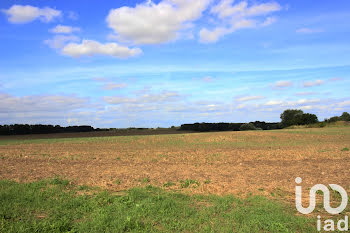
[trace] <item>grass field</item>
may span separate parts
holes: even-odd
[[[350,186],[350,150],[350,127],[329,127],[325,128],[293,129],[270,131],[224,132],[163,135],[38,139],[2,138],[0,142],[0,177],[2,181],[0,186],[1,218],[0,232],[50,232],[54,231],[93,232],[151,231],[160,232],[308,232],[316,231],[314,221],[303,216],[298,216],[294,207],[295,176],[303,177],[303,191],[318,183],[326,184],[335,183],[349,190]]]

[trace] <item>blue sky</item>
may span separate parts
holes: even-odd
[[[284,109],[295,108],[317,114],[320,120],[350,110],[350,1],[263,1],[201,0],[123,1],[61,1],[49,0],[17,1],[1,0],[0,8],[0,124],[21,123],[36,123],[70,125],[88,124],[97,127],[152,127],[177,125],[196,122],[246,122],[258,120],[279,121],[279,115]]]

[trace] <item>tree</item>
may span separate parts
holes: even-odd
[[[287,127],[293,125],[297,125],[298,123],[298,118],[299,118],[303,115],[303,111],[302,110],[294,109],[287,109],[280,115],[281,121],[281,123],[283,127]]]
[[[297,124],[302,125],[313,124],[318,122],[318,119],[316,115],[315,114],[305,113],[303,114],[302,114],[300,119],[297,123]]]
[[[350,114],[347,112],[343,112],[341,116],[340,117],[342,121],[350,121]]]

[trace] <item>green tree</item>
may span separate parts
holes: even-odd
[[[281,123],[283,127],[287,127],[293,125],[297,125],[298,123],[299,117],[300,119],[303,114],[303,112],[302,110],[294,109],[287,109],[280,115],[281,121]]]
[[[350,114],[347,112],[343,112],[341,116],[340,117],[342,121],[350,121]]]
[[[304,125],[317,123],[318,121],[318,119],[316,115],[315,114],[305,113],[301,115],[301,118],[299,122],[297,123],[300,125]]]

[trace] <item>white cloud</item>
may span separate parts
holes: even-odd
[[[273,85],[273,87],[278,88],[283,88],[292,86],[294,84],[290,81],[286,80],[282,80],[275,82]]]
[[[202,12],[206,9],[210,1],[211,0],[193,0],[189,1],[183,0],[164,0],[156,4],[151,1],[147,1],[146,3],[136,5],[136,7],[123,7],[111,10],[106,20],[110,28],[112,28],[117,35],[118,40],[132,42],[138,44],[156,44],[168,42],[177,39],[181,33],[182,30],[187,30],[193,26],[191,23],[201,17]]]
[[[343,81],[344,79],[340,77],[334,77],[327,80],[331,82]]]
[[[51,39],[45,40],[44,43],[48,45],[50,47],[56,49],[62,48],[69,42],[76,42],[80,41],[79,37],[72,35],[56,35]]]
[[[103,84],[103,89],[106,90],[110,90],[119,89],[127,87],[127,84],[125,83],[116,83],[112,81],[109,80],[109,79],[101,77],[96,77],[92,79],[95,81]]]
[[[0,93],[0,121],[6,124],[13,124],[17,123],[21,124],[55,124],[66,125],[68,119],[79,119],[73,124],[86,125],[90,125],[97,124],[93,120],[101,106],[96,103],[90,103],[89,98],[80,97],[73,95],[40,95],[16,96],[4,93]],[[74,122],[68,122],[69,124]]]
[[[314,81],[306,81],[303,83],[303,87],[308,87],[319,86],[323,84],[325,82],[322,80],[316,80]]]
[[[26,23],[36,20],[34,19],[38,19],[43,22],[49,22],[58,17],[61,16],[61,11],[56,10],[48,7],[42,8],[35,7],[28,5],[13,5],[12,7],[6,10],[7,9],[2,9],[1,11],[5,13],[8,17],[8,21],[12,23]]]
[[[319,94],[316,92],[297,92],[296,95],[299,96],[312,95]]]
[[[102,44],[96,41],[90,40],[83,40],[81,44],[74,43],[70,43],[63,48],[62,51],[63,54],[68,55],[74,57],[88,56],[99,55],[106,55],[115,57],[120,58],[125,58],[135,56],[142,54],[142,50],[138,48],[130,48],[122,46],[116,43],[108,43]]]
[[[46,95],[38,96],[40,95],[25,96],[19,97],[7,94],[0,93],[0,105],[2,106],[0,112],[10,113],[13,112],[17,113],[32,112],[51,112],[68,111],[84,107],[86,107],[89,99],[77,97],[73,95],[61,96],[63,95]]]
[[[225,35],[232,33],[239,29],[249,28],[262,27],[270,25],[276,21],[276,17],[268,17],[261,19],[263,17],[274,12],[281,10],[281,6],[275,2],[256,4],[249,7],[247,2],[243,1],[233,5],[234,0],[221,0],[219,3],[211,8],[210,12],[218,17],[221,21],[221,25],[215,28],[210,30],[206,28],[202,28],[199,33],[200,41],[204,43],[211,43],[215,42]]]
[[[130,103],[134,104],[155,103],[159,103],[173,101],[178,100],[179,96],[180,97],[178,93],[177,92],[169,91],[163,91],[163,92],[155,94],[149,94],[149,93],[138,96],[134,98],[116,96],[112,96],[104,97],[104,100],[109,104],[114,104],[114,105]]]
[[[119,83],[109,82],[105,84],[104,85],[103,89],[106,90],[111,90],[124,88],[128,85],[125,83]]]
[[[79,32],[81,29],[78,27],[74,27],[62,25],[57,25],[57,26],[49,30],[51,31],[49,32],[56,33],[69,34],[75,32]]]
[[[341,102],[337,105],[341,107],[347,106],[350,106],[350,100],[346,100],[346,101]]]
[[[278,105],[280,105],[284,102],[282,101],[271,100],[267,102],[263,105],[269,106]]]
[[[220,27],[218,27],[213,30],[209,30],[205,28],[201,29],[199,33],[200,39],[201,42],[206,43],[212,43],[217,41],[223,36],[230,33],[230,30]]]
[[[76,20],[80,17],[79,16],[76,12],[70,11],[69,11],[67,15],[68,18],[72,20]]]
[[[277,20],[277,18],[273,17],[267,17],[263,23],[262,22],[261,26],[268,26],[276,22]]]
[[[318,103],[321,101],[318,99],[301,99],[297,100],[290,101],[282,100],[270,100],[262,105],[267,106],[275,106],[277,105],[283,107],[299,107],[312,104]]]
[[[243,97],[237,98],[237,101],[242,102],[246,101],[257,100],[265,98],[266,97],[260,96],[245,96]]]
[[[243,1],[233,6],[232,5],[234,1],[235,0],[222,0],[220,3],[215,6],[211,8],[210,12],[214,14],[217,14],[219,18],[225,18],[233,15],[234,14],[240,13],[244,12],[247,6],[247,2],[245,2]]]
[[[300,28],[295,31],[298,33],[304,34],[308,34],[317,33],[324,32],[324,30],[322,29],[304,28]]]

